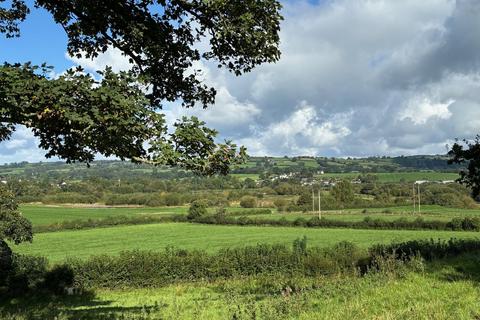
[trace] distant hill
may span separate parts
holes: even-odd
[[[233,168],[232,173],[238,174],[243,173],[258,174],[267,173],[310,172],[315,173],[321,171],[328,173],[367,173],[425,171],[458,172],[460,167],[456,165],[447,165],[447,156],[437,155],[419,155],[415,156],[385,157],[351,158],[300,157],[251,157],[246,164]],[[113,160],[92,162],[90,167],[82,163],[67,164],[63,162],[51,162],[31,163],[25,162],[0,165],[0,177],[12,176],[30,178],[76,179],[80,180],[90,177],[99,177],[111,179],[118,179],[136,177],[145,177],[172,178],[191,176],[191,173],[181,170],[162,167],[155,167],[148,165],[142,165]]]

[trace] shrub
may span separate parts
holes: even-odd
[[[287,208],[290,203],[288,200],[284,199],[275,199],[273,202],[274,205],[280,213],[281,212],[286,211]]]
[[[188,220],[194,220],[203,216],[207,214],[207,206],[205,201],[200,200],[196,200],[190,205],[189,210],[187,217]]]
[[[249,196],[243,196],[240,201],[240,206],[244,208],[255,208],[257,203],[257,201],[255,197]]]

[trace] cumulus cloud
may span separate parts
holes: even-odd
[[[348,122],[351,121],[351,113],[337,114],[330,118],[325,118],[320,116],[314,106],[310,105],[305,101],[302,101],[291,114],[281,121],[273,123],[262,129],[256,129],[251,137],[246,138],[240,141],[251,147],[251,154],[261,155],[268,154],[279,156],[292,153],[296,154],[311,155],[316,155],[319,147],[325,147],[337,150],[336,146],[347,136],[352,132],[348,128]]]
[[[92,59],[86,58],[85,57],[79,58],[72,56],[65,52],[65,58],[71,61],[76,65],[80,65],[88,71],[94,73],[94,72],[104,70],[107,66],[111,67],[113,71],[117,72],[120,71],[129,70],[132,66],[130,63],[128,58],[118,49],[112,47],[103,53],[101,53],[96,57]]]

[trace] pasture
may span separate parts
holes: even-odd
[[[376,243],[389,243],[393,241],[404,241],[414,239],[424,239],[475,238],[480,237],[478,232],[428,231],[396,230],[325,229],[318,229],[283,227],[252,227],[230,226],[204,225],[185,223],[165,223],[159,224],[128,226],[123,226],[85,230],[42,233],[35,235],[33,243],[25,243],[13,247],[14,251],[25,254],[43,256],[54,262],[58,262],[70,257],[86,258],[91,255],[106,254],[116,254],[122,251],[135,249],[159,251],[168,246],[191,250],[198,249],[203,249],[211,252],[222,248],[237,247],[262,243],[282,243],[291,244],[296,238],[307,236],[309,245],[323,247],[329,247],[341,241],[350,241],[361,247],[366,248]]]
[[[186,207],[161,207],[157,208],[151,207],[120,207],[88,206],[40,205],[24,204],[19,208],[23,215],[29,219],[33,225],[46,225],[66,221],[76,220],[99,219],[117,215],[132,216],[138,214],[171,214],[186,213],[187,209]]]
[[[142,214],[149,215],[163,215],[188,214],[188,206],[176,207],[117,207],[91,206],[41,205],[25,204],[20,206],[20,210],[24,216],[28,218],[34,226],[43,225],[48,225],[65,221],[95,219],[100,219],[116,215],[131,216]],[[466,209],[450,208],[434,205],[427,205],[421,207],[421,214],[413,214],[411,206],[403,206],[383,208],[368,208],[365,213],[363,209],[355,209],[333,210],[323,211],[322,216],[333,219],[348,221],[361,221],[367,216],[389,220],[394,220],[400,218],[405,218],[409,220],[413,220],[420,217],[426,220],[441,220],[446,221],[456,217],[471,217],[480,216],[480,209]],[[281,219],[294,220],[299,217],[308,219],[318,214],[314,212],[304,213],[299,212],[289,213],[278,213],[275,208],[269,208],[274,214],[257,216],[255,217],[276,218]],[[249,210],[239,207],[228,207],[226,212]],[[210,213],[215,213],[215,208],[209,208]]]

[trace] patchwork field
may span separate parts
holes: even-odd
[[[363,277],[351,274],[320,277],[288,276],[284,274],[253,277],[229,278],[211,281],[200,280],[153,288],[97,289],[88,294],[76,297],[60,297],[53,301],[49,298],[35,297],[15,299],[6,304],[0,303],[0,318],[17,319],[112,319],[218,319],[296,319],[470,319],[480,316],[480,297],[478,265],[478,254],[468,254],[457,258],[421,264],[420,270],[393,271],[394,273],[373,273]],[[336,229],[294,227],[231,226],[191,223],[155,223],[157,224],[113,226],[79,230],[36,233],[33,242],[11,247],[18,253],[46,257],[53,264],[65,262],[70,258],[86,259],[93,255],[117,255],[121,252],[131,250],[163,251],[168,247],[190,250],[203,250],[211,254],[223,249],[262,244],[284,244],[290,248],[294,240],[307,236],[309,247],[330,248],[342,241],[351,242],[364,251],[374,244],[400,242],[416,239],[480,239],[480,232],[452,231]],[[73,220],[100,219],[119,215],[133,217],[137,215],[168,215],[187,214],[188,207],[163,207],[155,208],[22,205],[20,210],[38,226]],[[411,207],[395,207],[325,211],[322,215],[328,219],[347,221],[360,221],[367,217],[391,220],[402,218],[448,221],[455,217],[480,217],[480,209],[458,209],[435,206],[423,206],[421,215],[411,213]],[[317,213],[279,213],[272,209],[272,214],[249,216],[253,218],[285,219],[312,218]],[[282,289],[291,285],[302,292],[285,297]],[[246,210],[238,207],[229,207],[226,212]],[[215,207],[208,210],[214,214]]]

